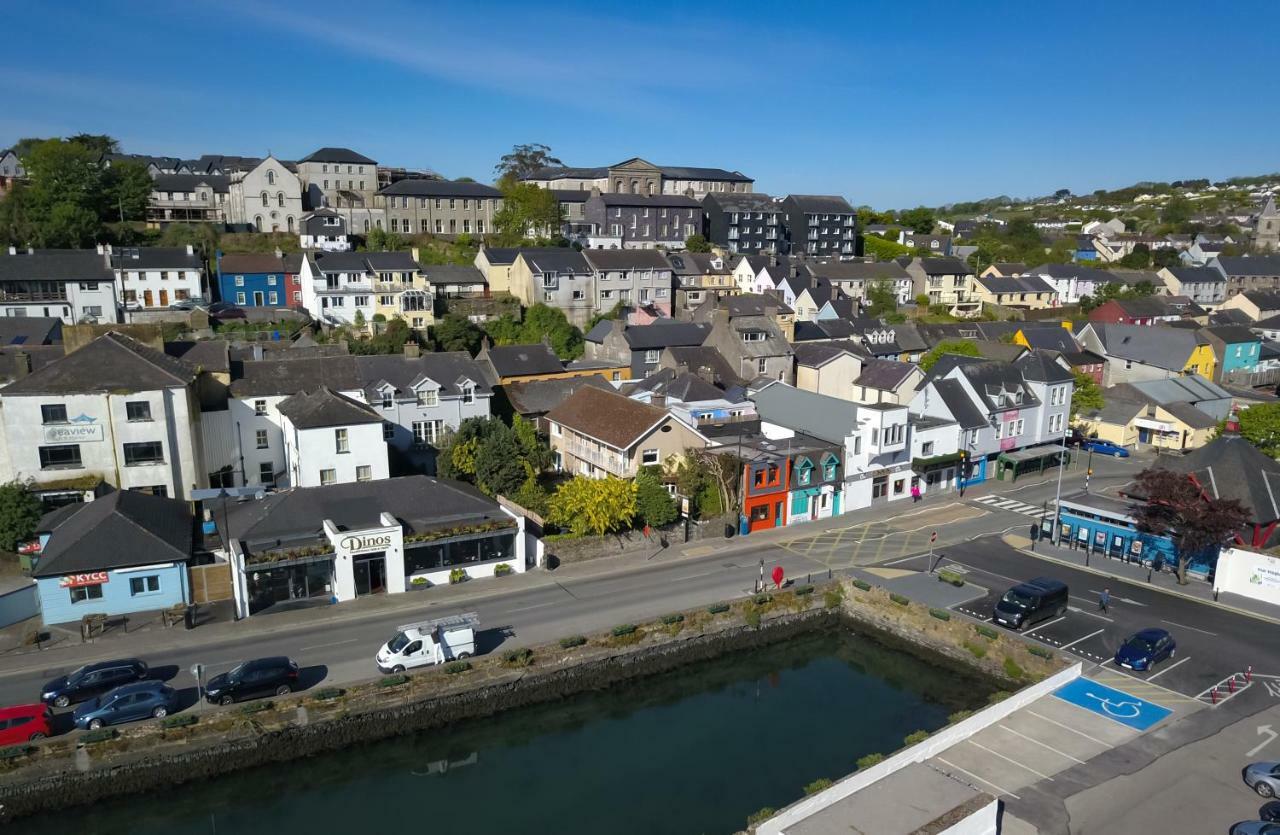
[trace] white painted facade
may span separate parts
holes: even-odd
[[[283,436],[284,455],[289,487],[313,487],[331,484],[386,479],[389,475],[387,448],[380,423],[367,423],[299,429],[286,415],[281,415],[281,432]]]
[[[272,156],[268,156],[256,167],[250,171],[233,173],[230,188],[230,222],[250,226],[258,232],[297,232],[303,212],[301,183],[299,177]]]
[[[330,284],[325,273],[318,268],[313,258],[303,258],[300,278],[303,308],[316,319],[332,324],[355,325],[358,318],[368,325],[376,311],[376,289],[371,274],[363,272],[333,273],[334,281]]]

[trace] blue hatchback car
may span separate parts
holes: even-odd
[[[1116,652],[1114,661],[1119,666],[1138,671],[1151,670],[1157,662],[1173,658],[1176,651],[1176,642],[1166,630],[1157,628],[1148,628],[1140,631],[1129,637]]]
[[[75,710],[73,716],[75,726],[80,729],[94,730],[108,725],[151,718],[163,718],[173,710],[176,704],[176,692],[160,681],[148,680],[118,687],[100,696],[92,698],[80,704]]]
[[[1082,442],[1080,449],[1119,458],[1127,458],[1130,454],[1128,450],[1122,446],[1109,441],[1093,438]]]

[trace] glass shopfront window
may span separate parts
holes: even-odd
[[[436,544],[418,545],[409,544],[405,550],[405,572],[407,576],[473,563],[496,561],[509,561],[515,557],[515,533],[503,533],[495,535]]]
[[[331,559],[312,562],[250,570],[248,574],[248,587],[250,602],[250,615],[279,603],[327,600],[332,596],[333,570]]]

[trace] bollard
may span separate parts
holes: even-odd
[[[1252,666],[1250,664],[1246,670],[1244,674],[1245,680],[1247,683],[1251,683],[1252,670]]]
[[[1235,690],[1235,676],[1233,675],[1228,682],[1228,689],[1229,693],[1234,694]]]
[[[1218,688],[1215,684],[1215,687],[1211,691],[1211,704],[1216,705],[1218,701]]]
[[[1148,573],[1147,582],[1150,583],[1152,582],[1152,570],[1149,566]]]

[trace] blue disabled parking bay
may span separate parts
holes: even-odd
[[[1110,687],[1098,683],[1084,677],[1080,677],[1056,690],[1052,695],[1069,703],[1093,712],[1140,731],[1145,731],[1169,715],[1173,711],[1162,706]]]

